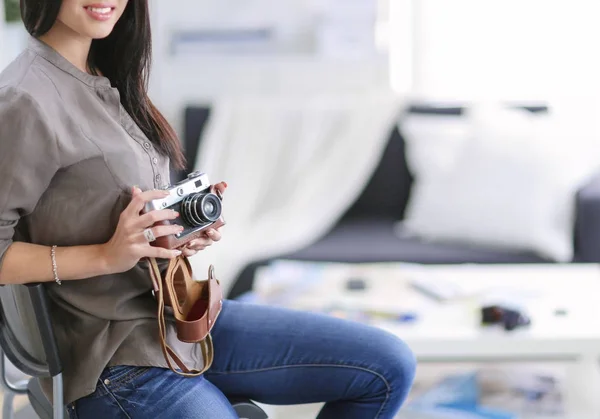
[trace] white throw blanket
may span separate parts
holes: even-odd
[[[191,258],[196,278],[203,279],[209,264],[213,264],[226,293],[247,263],[301,249],[323,236],[336,222],[361,193],[381,158],[389,133],[397,119],[400,110],[399,101],[390,94],[297,98],[285,97],[249,97],[224,99],[214,105],[209,124],[202,139],[195,169],[207,173],[211,182],[226,181],[229,186],[224,198],[223,212],[227,225],[222,228],[223,238],[220,242]]]

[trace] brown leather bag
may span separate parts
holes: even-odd
[[[203,281],[194,281],[192,274],[192,269],[187,257],[182,255],[176,258],[171,259],[163,278],[156,259],[150,257],[150,272],[158,305],[158,317],[160,340],[164,356],[170,369],[180,375],[194,377],[202,374],[213,364],[214,350],[210,333],[222,308],[222,289],[214,274],[214,268],[211,264],[208,273],[208,279]],[[184,342],[196,342],[200,343],[205,366],[201,371],[188,368],[170,346],[166,342],[165,306],[172,306],[176,322],[177,338]],[[179,366],[179,371],[174,367],[172,361]]]

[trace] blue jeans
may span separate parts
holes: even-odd
[[[224,395],[245,397],[266,404],[281,405],[326,402],[318,417],[322,419],[390,419],[395,416],[405,399],[413,381],[416,365],[415,359],[408,346],[395,336],[376,328],[319,314],[300,312],[265,306],[226,301],[213,331],[215,358],[212,367],[202,376],[195,378],[184,378],[166,369],[120,366],[107,368],[100,377],[95,393],[78,400],[68,409],[72,418],[87,419],[126,418],[155,419],[214,418],[221,419],[238,418]]]

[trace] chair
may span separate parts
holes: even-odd
[[[0,384],[4,392],[2,419],[13,419],[13,399],[16,394],[26,394],[36,414],[42,419],[62,419],[67,416],[63,399],[62,365],[50,317],[49,302],[44,284],[32,284],[30,285],[13,285],[0,287]],[[249,400],[239,399],[229,399],[241,419],[267,419],[265,412]],[[47,399],[41,389],[39,377],[52,377],[53,385],[53,404]],[[20,376],[10,369],[11,365],[6,363],[6,358],[24,375]]]

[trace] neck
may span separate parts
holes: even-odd
[[[89,72],[87,64],[88,56],[90,51],[92,40],[91,38],[84,37],[70,29],[58,20],[55,25],[45,34],[39,38],[43,42],[51,47],[80,70],[85,72]]]

